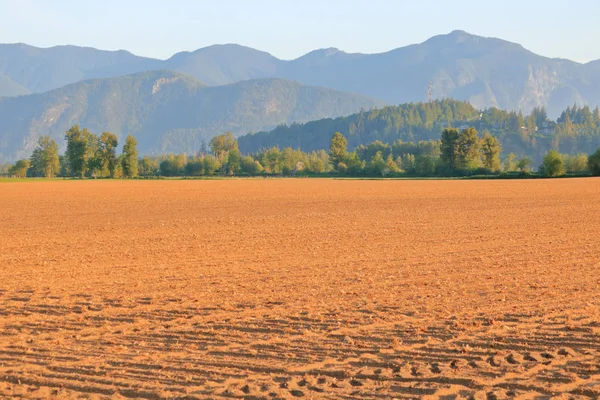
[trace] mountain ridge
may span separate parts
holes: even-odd
[[[0,96],[23,94],[23,89],[32,92],[42,92],[84,79],[113,77],[142,71],[167,69],[191,75],[210,86],[218,86],[251,79],[278,78],[297,81],[305,85],[325,87],[381,99],[392,105],[426,100],[428,86],[431,81],[433,98],[452,98],[469,101],[479,108],[495,107],[528,112],[537,107],[546,106],[550,115],[555,116],[568,105],[575,103],[593,106],[600,104],[600,60],[583,64],[574,61],[537,55],[519,44],[501,39],[479,36],[456,29],[448,34],[436,35],[420,43],[371,54],[345,52],[336,48],[317,49],[292,60],[281,60],[267,52],[236,44],[211,45],[192,51],[179,52],[164,60],[140,57],[126,50],[106,51],[87,47],[59,46],[43,49],[25,45],[0,45],[0,73],[8,78],[0,80]]]
[[[364,108],[380,106],[385,103],[364,96],[311,86],[276,78],[249,80],[216,87],[207,86],[193,77],[168,70],[157,70],[110,78],[96,78],[78,82],[47,92],[0,99],[0,161],[10,161],[29,156],[40,136],[48,135],[57,140],[64,151],[64,132],[76,123],[97,133],[108,131],[115,133],[122,140],[128,133],[137,136],[141,152],[148,154],[175,152],[195,153],[216,134],[231,131],[237,136],[248,132],[274,128],[278,125],[349,114]]]

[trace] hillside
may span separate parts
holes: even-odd
[[[250,79],[273,77],[298,81],[303,84],[326,87],[361,94],[395,104],[426,100],[428,82],[432,82],[433,98],[454,98],[468,101],[478,108],[496,107],[511,110],[521,110],[527,113],[536,107],[545,106],[552,117],[557,117],[562,110],[576,102],[594,107],[600,103],[600,61],[582,64],[566,60],[542,57],[524,49],[521,45],[498,39],[481,37],[461,31],[455,31],[448,34],[434,37],[420,44],[411,45],[380,54],[349,54],[333,48],[313,51],[295,60],[282,61],[267,53],[238,45],[216,45],[190,52],[179,53],[164,61],[138,57],[125,51],[111,52],[68,46],[41,49],[21,44],[13,45],[0,45],[0,73],[30,92],[42,92],[84,79],[111,77],[148,70],[167,69],[188,74],[211,86],[228,84]],[[0,83],[0,96],[14,95],[16,91],[5,89]]]
[[[395,104],[426,100],[428,83],[432,82],[432,94],[434,98],[452,98],[469,101],[478,108],[496,107],[504,109],[529,112],[535,107],[546,106],[550,115],[557,116],[560,111],[575,102],[595,105],[600,103],[600,94],[595,90],[600,84],[600,72],[586,66],[565,60],[555,60],[539,56],[514,43],[492,38],[484,38],[461,31],[455,31],[447,35],[436,36],[422,43],[393,50],[386,53],[369,55],[360,54],[350,55],[339,51],[314,54],[309,67],[298,65],[302,58],[285,66],[278,76],[295,79],[306,84],[320,85],[370,95]],[[357,75],[363,79],[354,79]]]
[[[23,95],[31,93],[28,89],[21,85],[15,82],[11,79],[5,75],[0,74],[0,92],[5,96],[16,96]]]
[[[390,144],[396,141],[411,142],[438,140],[442,130],[447,127],[455,127],[461,129],[473,126],[482,133],[486,130],[500,139],[504,149],[504,156],[511,152],[520,157],[529,156],[538,164],[549,149],[555,148],[567,154],[583,153],[590,154],[600,147],[600,111],[597,107],[593,112],[589,107],[570,107],[561,113],[561,117],[554,121],[547,117],[545,109],[534,109],[530,115],[524,115],[492,108],[480,111],[469,103],[446,99],[429,103],[412,103],[375,109],[333,119],[329,118],[302,124],[292,124],[288,126],[280,126],[271,131],[245,135],[238,139],[240,150],[244,153],[254,153],[262,149],[277,146],[281,148],[290,147],[308,152],[321,149],[328,149],[333,133],[340,132],[347,138],[348,146],[351,150],[361,145],[379,141]]]
[[[251,79],[259,79],[277,76],[277,69],[282,62],[270,54],[239,45],[229,44],[231,45],[215,45],[192,52],[180,52],[162,63],[162,68],[176,71],[191,75],[211,86],[215,86],[228,84]]]
[[[364,108],[370,108],[383,103],[361,96],[328,89],[304,86],[299,83],[276,79],[251,80],[225,86],[208,87],[192,77],[169,71],[154,71],[114,78],[83,81],[47,93],[0,99],[0,161],[30,156],[39,135],[51,135],[64,148],[63,134],[71,125],[80,124],[95,132],[112,131],[121,137],[129,133],[137,136],[141,153],[195,152],[214,135],[229,131],[237,135],[249,132],[270,129],[282,124],[350,114]]]

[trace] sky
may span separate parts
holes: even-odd
[[[214,44],[236,43],[268,52],[281,59],[293,59],[315,49],[335,47],[348,52],[377,53],[424,41],[431,37],[458,29],[482,36],[495,37],[519,43],[528,49],[543,56],[565,58],[580,62],[600,59],[600,47],[595,42],[600,35],[600,0],[561,1],[551,0],[503,0],[490,2],[485,0],[215,0],[0,0],[0,43],[25,43],[40,47],[68,44],[111,50],[126,49],[137,55],[165,59],[180,51],[191,51]]]

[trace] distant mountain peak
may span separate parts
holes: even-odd
[[[306,54],[300,57],[292,62],[298,62],[308,66],[312,65],[313,66],[325,63],[333,58],[344,58],[351,55],[337,48],[331,47],[329,48],[317,49]]]
[[[463,30],[454,30],[447,34],[443,34],[434,36],[423,42],[424,44],[433,43],[437,43],[442,42],[445,44],[450,45],[462,43],[468,41],[472,41],[477,42],[480,40],[485,38],[467,32]]]
[[[335,55],[340,53],[345,54],[347,54],[346,53],[337,48],[333,47],[329,47],[331,48],[325,48],[314,50],[308,53],[301,57],[299,58],[312,57],[310,58],[319,57],[327,57]]]

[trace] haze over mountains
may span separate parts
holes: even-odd
[[[57,92],[21,97],[17,101],[21,108],[19,112],[6,112],[17,104],[7,99],[0,103],[0,138],[11,145],[0,145],[0,152],[6,156],[9,147],[27,152],[30,141],[12,144],[24,136],[31,140],[43,133],[58,135],[67,123],[78,123],[114,131],[119,134],[138,132],[142,135],[152,135],[152,140],[140,139],[144,143],[155,143],[147,150],[160,151],[172,148],[168,139],[154,140],[159,136],[169,137],[173,130],[188,132],[190,146],[228,126],[238,134],[254,130],[264,130],[277,124],[323,117],[336,117],[384,103],[395,104],[426,100],[428,82],[432,83],[433,98],[452,98],[469,101],[477,108],[494,107],[526,111],[544,105],[552,118],[572,103],[595,105],[600,104],[600,60],[585,64],[539,56],[514,43],[472,35],[462,31],[455,31],[449,34],[437,36],[421,43],[378,54],[349,54],[336,49],[317,50],[291,61],[279,60],[268,53],[237,45],[217,45],[175,55],[166,61],[140,57],[125,51],[107,51],[71,46],[64,46],[42,49],[22,44],[0,44],[0,96],[9,97],[50,91],[87,79],[109,79],[105,83],[97,82]],[[189,92],[214,93],[201,86],[215,87],[257,79],[283,79],[299,82],[265,81],[273,96],[272,101],[262,103],[255,88],[234,86],[245,93],[247,104],[256,103],[251,107],[238,107],[235,96],[210,105],[212,113],[222,113],[218,125],[205,114],[207,108],[197,110],[198,98],[183,106],[179,105],[172,114],[151,115],[134,107],[147,103],[128,102],[124,99],[141,97],[132,92],[122,96],[122,105],[133,115],[146,115],[168,131],[147,131],[146,122],[139,122],[133,132],[129,123],[123,124],[123,116],[102,102],[108,99],[94,94],[98,88],[112,87],[116,82],[113,78],[142,72],[166,70],[186,74],[198,81],[180,77],[185,86],[172,85],[180,91],[163,100],[159,108],[189,99]],[[304,113],[298,113],[276,102],[285,100],[291,87],[298,93],[304,93]],[[279,118],[245,117],[244,113],[262,106],[284,110]],[[338,90],[314,97],[316,88],[307,89],[302,84]],[[43,117],[49,110],[61,110],[60,123]],[[118,89],[123,93],[136,90],[136,84]],[[146,75],[158,79],[172,79],[168,76]],[[174,146],[179,151],[191,151],[184,146]],[[236,91],[230,88],[221,92],[232,94]],[[92,91],[85,95],[73,95],[87,90]],[[16,133],[16,126],[27,131]],[[99,99],[91,105],[89,98]]]
[[[0,99],[0,161],[27,157],[35,147],[39,136],[48,135],[55,139],[64,151],[64,134],[73,124],[79,124],[96,133],[107,131],[117,133],[122,140],[127,133],[137,136],[140,151],[144,154],[176,152],[195,153],[216,134],[231,130],[237,136],[248,132],[274,128],[278,125],[298,121],[308,121],[332,116],[347,115],[363,108],[382,107],[383,103],[361,96],[318,87],[305,86],[295,82],[277,79],[248,80],[229,85],[209,87],[192,77],[177,72],[160,70],[140,73],[113,78],[87,80],[40,94]]]

